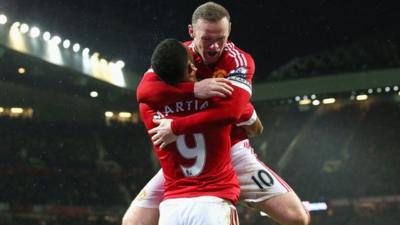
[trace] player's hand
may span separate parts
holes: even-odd
[[[209,78],[195,83],[194,86],[194,96],[197,98],[201,99],[205,99],[213,97],[226,97],[231,95],[233,91],[230,81],[224,78]]]
[[[248,138],[252,138],[261,135],[261,134],[263,131],[263,127],[262,123],[258,117],[257,117],[256,121],[253,124],[249,125],[243,125],[239,127],[242,127],[244,129]]]
[[[166,148],[165,147],[165,146],[173,142],[177,139],[177,137],[172,131],[171,127],[172,119],[160,119],[156,120],[153,120],[154,123],[159,124],[158,126],[148,131],[151,136],[152,136],[151,139],[154,145],[158,146],[159,144],[160,149]]]

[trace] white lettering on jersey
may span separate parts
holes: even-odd
[[[176,102],[176,112],[184,111],[183,106],[183,102]]]
[[[206,108],[208,108],[208,101],[206,101],[200,106],[200,110],[202,110]]]
[[[176,102],[172,104],[166,105],[163,108],[163,115],[167,116],[170,114],[181,112],[194,111],[200,111],[205,109],[209,107],[209,103],[207,100],[205,101],[194,99],[196,100],[180,101]]]
[[[183,173],[186,177],[194,177],[200,175],[204,168],[206,160],[206,149],[204,135],[200,133],[197,133],[193,134],[195,142],[195,147],[192,148],[188,147],[185,141],[185,135],[179,135],[176,141],[177,148],[181,156],[185,158],[186,159],[195,159],[195,163],[191,166],[189,167],[185,167],[181,165],[180,166]]]
[[[170,112],[171,113],[174,113],[174,111],[167,105],[166,104],[164,112],[165,116],[168,116]]]

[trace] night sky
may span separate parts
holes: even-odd
[[[336,1],[330,0],[287,1],[265,1],[261,0],[247,1],[216,1],[226,7],[230,11],[232,19],[232,29],[231,40],[242,49],[253,55],[256,63],[256,76],[267,76],[270,72],[294,58],[344,45],[350,44],[367,38],[382,37],[400,32],[400,12],[395,1]],[[141,75],[147,68],[152,50],[157,43],[168,36],[188,41],[187,26],[190,21],[193,10],[204,1],[121,0],[91,0],[0,0],[0,13],[4,13],[13,21],[18,20],[51,32],[80,43],[101,54],[108,60],[123,59],[126,63],[127,68]]]

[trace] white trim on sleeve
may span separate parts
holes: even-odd
[[[238,81],[231,79],[228,78],[228,79],[231,83],[233,85],[243,89],[249,93],[251,97],[252,93],[252,90],[250,86],[239,81]]]
[[[249,120],[241,122],[236,124],[236,126],[240,126],[251,125],[255,123],[257,119],[257,115],[256,110],[253,110],[253,114],[251,116]]]

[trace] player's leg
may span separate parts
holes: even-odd
[[[164,179],[163,174],[161,169],[145,186],[132,202],[130,206],[125,213],[122,220],[122,225],[157,225],[159,216],[159,211],[158,207],[163,198],[164,191],[163,187]]]
[[[202,202],[196,202],[192,203],[192,208],[190,209],[193,213],[192,214],[192,218],[193,224],[222,225],[239,225],[239,221],[237,212],[236,208],[232,203],[217,197],[205,196],[207,197],[201,197]]]
[[[241,194],[240,199],[249,206],[268,214],[272,219],[283,225],[304,225],[309,224],[309,214],[295,193],[286,182],[273,171],[261,162],[257,158],[247,140],[235,144],[232,148],[232,162],[238,177],[241,188]]]
[[[125,213],[122,220],[122,225],[157,225],[158,223],[159,213],[159,209],[157,208],[144,208],[132,205],[131,205]]]
[[[285,225],[307,225],[310,221],[310,217],[308,211],[304,207],[300,200],[297,196],[294,191],[290,191],[281,195],[278,195],[262,201],[258,202],[248,202],[247,204],[251,207],[266,213],[274,220],[280,224]]]

